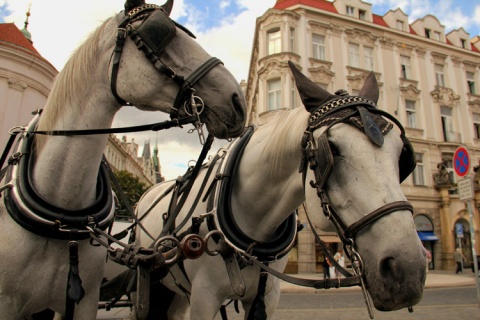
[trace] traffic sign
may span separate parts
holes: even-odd
[[[469,173],[470,165],[470,160],[468,152],[464,147],[460,147],[458,148],[457,148],[454,154],[453,160],[453,164],[455,172],[459,177],[464,177]]]
[[[474,195],[473,186],[472,181],[470,177],[468,177],[458,181],[457,184],[459,195],[460,200],[469,200],[473,199]]]

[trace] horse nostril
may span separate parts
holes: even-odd
[[[380,262],[380,267],[379,269],[381,277],[385,279],[394,279],[399,276],[397,273],[397,268],[395,260],[393,257],[387,257]]]

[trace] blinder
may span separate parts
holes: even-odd
[[[334,158],[328,139],[328,130],[334,125],[338,123],[343,122],[347,119],[353,116],[355,112],[354,112],[342,118],[331,123],[318,139],[315,152],[310,154],[310,159],[304,159],[309,161],[314,160],[317,165],[316,165],[314,170],[318,186],[322,188],[332,171],[334,164]],[[401,130],[400,137],[403,143],[402,150],[398,161],[399,173],[399,181],[402,182],[412,173],[416,166],[415,152],[411,143],[405,135],[405,129],[398,120],[389,114],[378,109],[372,109],[370,107],[368,112],[377,113],[393,121],[399,128]],[[308,148],[307,143],[312,143],[313,135],[307,139],[311,142],[303,142],[302,148]],[[361,107],[362,109],[366,111],[364,107]],[[375,141],[372,142],[378,145]]]

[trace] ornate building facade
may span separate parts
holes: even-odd
[[[371,4],[360,0],[278,0],[274,6],[257,19],[246,92],[248,107],[249,124],[263,125],[278,109],[302,107],[287,61],[291,60],[312,80],[330,92],[344,88],[351,94],[357,94],[369,72],[374,71],[380,87],[379,107],[396,116],[405,127],[416,153],[417,167],[410,177],[402,184],[403,191],[414,207],[414,219],[418,234],[425,247],[433,253],[430,269],[454,269],[453,255],[456,248],[461,246],[468,264],[472,262],[472,229],[476,240],[476,252],[480,252],[479,218],[480,190],[476,187],[471,220],[465,201],[460,200],[456,184],[458,179],[453,172],[453,154],[460,145],[468,148],[472,164],[470,176],[476,180],[473,168],[480,160],[480,43],[479,36],[472,37],[463,27],[446,33],[445,28],[435,16],[429,15],[410,23],[406,14],[400,9],[392,9],[382,17],[372,12]],[[310,232],[300,232],[297,246],[292,252],[290,266],[302,273],[321,270],[322,255],[315,247],[313,236]],[[322,236],[334,251],[338,246],[338,237],[323,232]]]

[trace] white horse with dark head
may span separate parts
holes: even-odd
[[[302,74],[291,64],[292,71],[305,107],[279,112],[270,122],[256,128],[251,136],[239,138],[229,147],[218,152],[219,161],[212,161],[200,174],[191,193],[201,192],[201,198],[208,194],[210,201],[197,203],[193,216],[201,222],[198,233],[207,239],[207,253],[196,260],[185,260],[182,267],[174,266],[161,283],[177,294],[167,316],[171,319],[183,319],[188,312],[190,319],[214,319],[227,299],[241,300],[245,313],[245,319],[253,319],[252,310],[258,311],[258,305],[255,301],[261,282],[259,265],[251,265],[244,258],[247,253],[269,262],[269,267],[282,272],[287,262],[287,253],[295,236],[295,218],[291,215],[304,201],[314,225],[328,231],[336,231],[342,240],[376,308],[383,311],[396,310],[417,304],[422,296],[425,279],[425,251],[416,233],[411,208],[399,185],[411,172],[415,166],[412,147],[404,135],[404,129],[394,118],[376,107],[379,94],[377,82],[373,73],[368,77],[358,97],[331,94],[319,87]],[[160,234],[170,199],[163,194],[175,182],[166,182],[153,187],[142,198],[137,208],[139,217],[149,211],[142,223],[152,235]],[[266,318],[271,319],[279,298],[279,279],[269,275],[264,287]],[[188,212],[195,203],[194,196],[190,196],[177,219],[176,235],[195,230],[199,226],[186,229],[191,226]],[[148,246],[153,241],[140,230],[137,245]],[[223,243],[223,248],[215,244],[214,240]],[[240,261],[241,271],[234,261]],[[211,256],[219,251],[221,255]]]
[[[209,56],[192,38],[190,32],[169,18],[174,1],[170,0],[163,6],[149,5],[144,2],[127,0],[123,11],[106,20],[76,51],[57,77],[42,113],[26,128],[16,130],[21,138],[18,150],[9,160],[9,172],[1,184],[3,195],[0,208],[0,319],[24,319],[47,308],[73,319],[95,319],[107,249],[89,244],[89,229],[97,227],[105,229],[111,223],[114,211],[112,195],[105,173],[99,170],[108,135],[75,135],[71,130],[109,128],[117,111],[124,105],[131,105],[143,110],[171,113],[174,125],[188,122],[205,123],[210,133],[219,138],[237,137],[243,130],[245,119],[245,102],[242,91],[236,80],[217,59]],[[61,136],[40,135],[29,133],[34,130],[48,134],[57,133]]]

